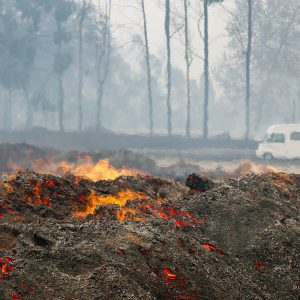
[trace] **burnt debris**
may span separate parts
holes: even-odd
[[[251,175],[218,183],[214,188],[202,193],[192,193],[188,187],[169,180],[148,176],[122,177],[112,180],[95,182],[70,176],[65,178],[24,171],[18,173],[14,179],[1,183],[0,194],[0,299],[220,299],[298,299],[300,295],[299,280],[300,259],[299,222],[300,175],[289,175],[282,173],[272,173],[261,175]],[[201,177],[193,175],[192,179]]]

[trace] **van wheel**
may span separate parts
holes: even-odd
[[[267,161],[269,161],[273,159],[274,158],[272,154],[270,153],[266,153],[263,155],[263,159]]]

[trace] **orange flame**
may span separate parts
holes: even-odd
[[[32,163],[34,171],[41,173],[47,173],[52,174],[58,176],[62,176],[68,173],[70,173],[78,177],[81,177],[89,179],[93,181],[106,180],[113,180],[121,176],[134,176],[141,172],[136,171],[138,170],[124,168],[118,169],[112,166],[107,159],[99,160],[95,165],[91,157],[88,156],[83,159],[75,163],[71,163],[66,161],[62,161],[58,163],[54,162],[42,163],[38,163],[37,161]]]
[[[205,244],[203,244],[202,247],[207,250],[216,252],[216,253],[220,255],[224,255],[224,251],[220,248],[218,246],[207,243]]]
[[[170,269],[164,269],[162,270],[163,274],[163,279],[167,281],[175,280],[177,278],[177,274],[176,273],[171,271]]]
[[[128,219],[132,219],[138,221],[142,220],[140,218],[136,218],[135,216],[137,212],[135,209],[125,207],[128,201],[132,201],[138,199],[145,200],[143,199],[148,199],[148,196],[140,192],[134,191],[128,189],[128,190],[118,192],[116,195],[99,195],[93,190],[88,197],[88,202],[85,211],[75,213],[75,217],[85,217],[90,214],[95,214],[97,206],[114,205],[119,205],[120,207],[117,213],[117,217],[121,222]]]

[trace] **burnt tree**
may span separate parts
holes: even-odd
[[[150,135],[153,135],[153,126],[154,128],[153,121],[153,107],[152,86],[152,79],[151,70],[149,46],[147,23],[147,21],[144,0],[141,0],[142,11],[143,17],[144,40],[145,46],[145,57],[147,72],[147,85],[148,93],[149,113],[149,131]]]
[[[165,5],[165,34],[166,38],[167,58],[167,127],[168,135],[171,136],[172,134],[172,115],[171,102],[172,82],[171,58],[171,45],[170,24],[170,0],[166,0]]]
[[[252,20],[252,4],[253,6],[252,0],[248,0],[248,39],[246,55],[246,97],[245,101],[246,109],[245,113],[246,115],[246,126],[245,139],[247,140],[249,139],[250,131],[250,92],[251,76],[250,72],[251,62],[252,40],[253,30],[252,32],[253,27]]]

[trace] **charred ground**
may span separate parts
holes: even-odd
[[[150,176],[120,177],[114,180],[94,182],[69,175],[65,178],[25,171],[17,174],[15,178],[1,184],[0,195],[1,216],[0,223],[0,251],[1,277],[0,299],[298,299],[300,295],[299,276],[300,261],[299,256],[299,220],[300,176],[281,173],[271,173],[260,175],[252,175],[220,182],[201,180],[201,176],[195,174],[188,177],[187,186],[173,181]],[[88,214],[88,207],[92,213]]]

